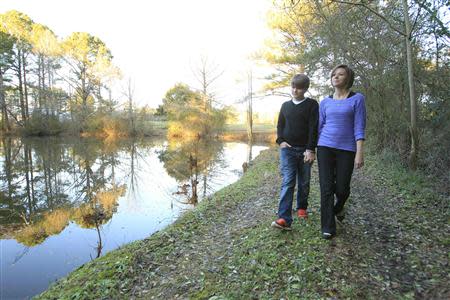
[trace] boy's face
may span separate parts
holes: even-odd
[[[302,100],[306,97],[304,96],[307,90],[308,89],[303,86],[298,84],[294,84],[293,82],[292,87],[292,96],[297,100]]]

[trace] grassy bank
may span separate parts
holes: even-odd
[[[411,174],[396,166],[374,157],[368,157],[366,169],[355,173],[346,226],[338,228],[338,236],[330,241],[321,240],[320,233],[319,197],[316,166],[314,164],[310,206],[311,215],[307,221],[294,220],[292,233],[273,230],[268,224],[275,218],[280,180],[278,173],[278,152],[271,149],[258,156],[249,170],[239,181],[223,189],[210,198],[201,202],[195,210],[188,212],[172,225],[145,240],[133,243],[110,253],[81,267],[40,295],[38,299],[127,299],[131,298],[160,299],[188,298],[195,299],[239,299],[260,298],[267,299],[372,298],[381,299],[446,298],[450,297],[448,272],[449,220],[448,199],[432,192],[431,185],[418,174]]]

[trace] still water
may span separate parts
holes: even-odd
[[[242,164],[249,161],[267,147],[263,145],[250,145],[243,143],[223,143],[215,141],[170,141],[162,139],[153,139],[134,141],[109,142],[92,139],[74,140],[47,138],[33,139],[2,139],[0,148],[0,299],[27,299],[43,291],[53,282],[85,263],[123,245],[146,237],[172,223],[185,211],[193,208],[200,201],[221,188],[234,182],[242,175]]]

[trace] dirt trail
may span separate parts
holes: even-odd
[[[446,213],[438,203],[418,203],[414,205],[408,205],[403,195],[394,193],[384,186],[378,185],[368,172],[364,170],[355,172],[352,184],[352,194],[348,209],[348,218],[344,221],[345,227],[342,234],[342,240],[351,254],[349,258],[349,263],[360,267],[360,273],[367,269],[365,282],[381,296],[388,297],[399,292],[415,298],[428,299],[448,299],[450,295],[450,289],[448,285],[437,288],[433,283],[439,279],[450,278],[449,273],[448,250],[438,240],[449,236],[450,230]]]
[[[157,264],[151,264],[154,259],[151,253],[144,255],[138,265],[142,272],[151,276],[142,276],[136,284],[131,294],[138,298],[173,299],[186,299],[188,294],[201,289],[203,280],[207,276],[221,276],[224,262],[229,260],[235,247],[239,247],[241,240],[240,232],[242,228],[250,228],[257,225],[263,220],[269,218],[274,215],[274,200],[277,196],[278,190],[277,175],[266,173],[265,178],[266,184],[260,186],[255,196],[237,205],[224,205],[216,208],[216,222],[208,224],[206,229],[201,230],[192,241],[185,241],[178,236],[169,236],[165,237],[172,243],[172,252]],[[201,221],[201,214],[198,221]]]

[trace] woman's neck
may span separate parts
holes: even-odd
[[[333,99],[338,99],[338,100],[342,99],[346,99],[350,93],[350,90],[345,88],[335,88],[333,96]]]

